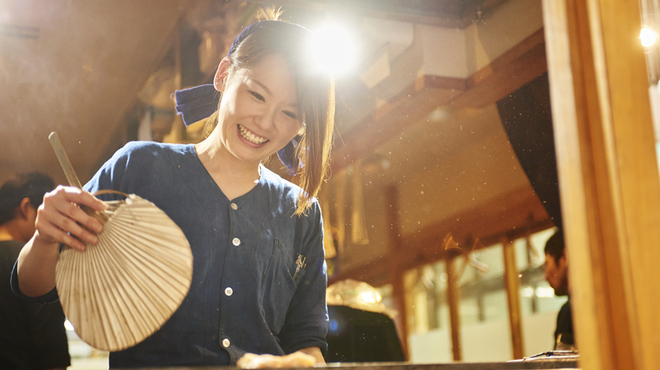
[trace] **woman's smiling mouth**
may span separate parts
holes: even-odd
[[[238,129],[241,136],[241,137],[254,144],[259,145],[263,144],[268,141],[268,139],[258,136],[253,133],[240,124],[238,124]]]

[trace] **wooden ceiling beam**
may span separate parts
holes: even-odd
[[[545,49],[544,30],[540,29],[500,56],[487,66],[481,69],[468,78],[466,91],[450,103],[453,108],[480,108],[496,102],[510,94],[547,71],[547,65]]]
[[[388,103],[377,109],[371,116],[353,125],[354,129],[340,135],[350,140],[344,145],[335,149],[332,155],[332,165],[333,171],[338,171],[370,153],[376,148],[398,134],[413,123],[417,122],[439,106],[450,101],[466,89],[465,80],[461,79],[436,76],[422,76],[411,85],[403,90]]]
[[[338,142],[332,153],[332,170],[337,172],[370,153],[376,148],[427,116],[431,112],[440,107],[448,107],[452,109],[473,108],[480,108],[493,103],[515,91],[543,73],[547,70],[543,29],[540,29],[483,68],[466,79],[427,75],[420,77],[412,84],[384,105],[377,109],[374,114],[355,124],[352,129],[341,134],[344,139],[344,143]]]
[[[409,3],[402,5],[395,1],[385,2],[378,2],[376,6],[370,1],[333,2],[314,0],[279,0],[276,4],[286,7],[308,9],[320,11],[345,11],[365,17],[382,18],[398,21],[444,27],[465,29],[475,18],[475,12],[481,3],[489,3],[484,9],[489,12],[493,7],[491,3],[506,0],[449,0],[428,2],[431,6],[421,6]],[[248,0],[248,2],[269,5],[273,4],[272,0]]]

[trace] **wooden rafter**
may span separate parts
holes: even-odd
[[[341,134],[347,140],[343,143],[338,142],[332,154],[332,169],[336,172],[372,152],[379,146],[400,133],[407,127],[413,125],[439,107],[447,107],[452,109],[471,108],[480,108],[493,103],[513,92],[548,70],[545,55],[545,43],[542,29],[531,35],[489,64],[466,79],[427,75],[422,76],[363,121],[353,125],[354,129]]]

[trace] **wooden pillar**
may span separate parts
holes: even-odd
[[[512,342],[512,354],[514,359],[521,359],[524,355],[524,349],[523,345],[521,312],[520,299],[520,287],[519,272],[516,263],[514,244],[507,236],[502,239],[505,273],[505,282],[507,297],[511,338]]]
[[[660,304],[660,270],[656,267],[660,259],[660,188],[648,92],[648,80],[643,51],[638,38],[641,26],[638,1],[612,0],[543,0],[543,7],[553,120],[566,245],[576,341],[581,356],[579,365],[586,370],[605,370],[626,369],[649,370],[657,368],[657,352],[660,347],[660,322],[656,311]]]
[[[459,305],[460,299],[459,276],[455,266],[456,262],[456,255],[449,255],[446,259],[447,285],[447,292],[446,290],[450,319],[450,326],[452,349],[453,360],[457,362],[462,361],[462,357],[460,331],[460,316]]]
[[[394,307],[398,313],[395,322],[399,336],[400,337],[406,359],[409,359],[408,350],[408,337],[407,316],[405,300],[404,272],[399,265],[399,261],[398,257],[401,252],[403,247],[401,244],[398,198],[398,189],[394,186],[389,186],[386,191],[386,201],[389,206],[387,213],[387,221],[389,226],[389,254],[390,276],[390,282],[393,288],[393,294],[392,292]]]
[[[174,35],[173,49],[174,61],[174,69],[175,73],[174,78],[174,87],[176,91],[182,88],[182,63],[181,58],[182,50],[182,46],[181,42],[182,38],[182,23],[180,22],[177,26]],[[165,142],[178,143],[183,142],[186,135],[185,130],[185,126],[183,123],[182,117],[177,114],[173,114],[171,127],[169,132],[164,139]]]

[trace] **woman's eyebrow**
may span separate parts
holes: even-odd
[[[272,93],[268,87],[264,84],[257,80],[252,79],[252,81],[259,85],[260,86],[270,95],[272,95]]]

